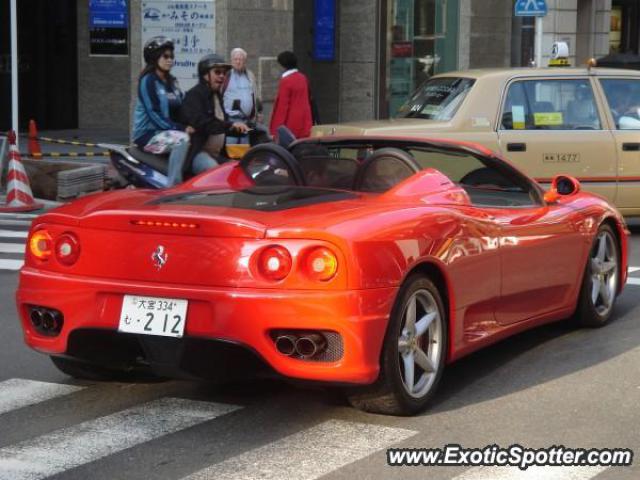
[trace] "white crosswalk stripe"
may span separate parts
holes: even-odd
[[[172,398],[162,398],[108,415],[73,425],[17,443],[0,448],[0,480],[37,480],[64,473],[69,470],[206,422],[241,409],[236,405]],[[419,434],[413,430],[345,420],[331,419],[248,451],[243,452],[191,474],[181,480],[273,480],[287,478],[314,480],[375,454],[384,457],[385,450]],[[456,476],[446,477],[458,480],[590,480],[609,468],[597,467],[529,467],[525,472],[515,467],[471,467]],[[8,412],[90,388],[19,379],[0,381],[0,415]]]
[[[19,270],[22,266],[24,262],[23,260],[4,259],[0,259],[0,270]]]
[[[25,245],[21,243],[0,243],[0,252],[5,253],[24,253],[25,247]]]
[[[337,420],[330,420],[311,428],[229,459],[188,476],[183,480],[202,480],[206,479],[227,480],[278,480],[284,478],[293,478],[301,480],[309,480],[316,479],[346,465],[354,462],[417,434],[418,432],[402,429]]]
[[[0,480],[31,480],[42,479],[99,459],[152,440],[211,420],[239,409],[239,406],[171,398],[164,398],[50,433],[42,436],[0,449]]]
[[[0,213],[0,270],[19,270],[23,264],[24,252],[26,240],[31,223],[36,216],[35,214],[5,213]]]
[[[452,480],[537,480],[541,479],[548,480],[588,480],[593,478],[609,467],[594,466],[584,467],[533,466],[523,470],[516,467],[478,467],[472,468],[457,476]]]
[[[28,231],[24,231],[4,230],[0,229],[0,238],[24,238],[26,239],[28,235]]]
[[[0,383],[0,414],[35,404],[61,396],[67,395],[81,390],[85,387],[80,387],[60,384],[21,379],[10,379]]]

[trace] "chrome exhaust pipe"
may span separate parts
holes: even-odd
[[[320,353],[326,349],[327,343],[326,338],[320,334],[314,333],[299,337],[295,344],[295,349],[298,355],[302,357],[312,357]]]
[[[30,313],[30,319],[33,326],[37,328],[40,328],[43,322],[42,313],[39,309],[32,309]]]
[[[276,336],[275,345],[279,353],[288,356],[290,356],[294,354],[296,350],[296,337],[292,335],[281,335],[277,337]]]
[[[56,324],[56,320],[55,316],[53,312],[49,310],[44,310],[41,315],[42,319],[42,328],[47,331],[50,331],[54,329]]]
[[[61,312],[57,311],[58,310],[54,310],[52,311],[53,321],[53,325],[52,330],[55,332],[60,332],[61,328],[62,328],[63,318]]]

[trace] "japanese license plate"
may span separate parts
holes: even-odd
[[[122,332],[175,337],[183,337],[188,301],[181,299],[164,298],[124,295],[118,330]]]

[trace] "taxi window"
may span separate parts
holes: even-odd
[[[640,129],[640,81],[629,79],[601,79],[600,81],[606,96],[610,111],[615,123],[616,129],[625,130],[636,130]]]
[[[575,80],[536,80],[516,81],[510,85],[504,105],[501,122],[501,128],[505,130],[575,130],[580,129],[597,130],[602,129],[591,85],[587,79],[577,79]]]
[[[452,77],[440,77],[428,80],[418,88],[408,102],[403,105],[399,110],[398,117],[403,118],[416,118],[446,121],[450,120],[455,114],[466,96],[475,82],[475,79]]]

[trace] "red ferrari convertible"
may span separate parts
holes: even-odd
[[[33,223],[16,297],[27,345],[50,356],[59,370],[79,378],[120,378],[142,370],[163,376],[215,377],[219,373],[244,372],[255,359],[283,376],[344,386],[352,404],[368,411],[403,415],[421,411],[433,396],[446,364],[514,333],[546,323],[571,318],[579,325],[599,327],[610,319],[616,298],[626,282],[628,232],[619,213],[603,199],[580,191],[580,184],[569,176],[557,176],[548,192],[493,152],[471,144],[401,138],[334,138],[301,140],[286,149],[272,144],[253,147],[240,162],[229,162],[169,191],[125,190],[90,196],[48,212]]]

